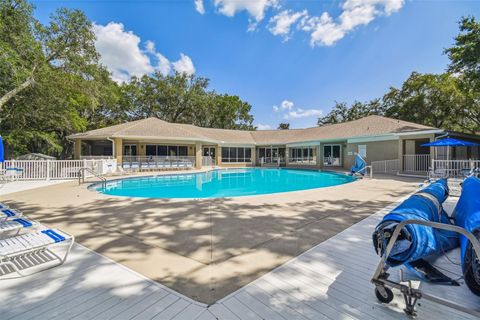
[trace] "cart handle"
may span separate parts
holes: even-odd
[[[434,228],[457,232],[461,234],[467,238],[472,244],[474,250],[477,256],[480,257],[480,244],[476,237],[471,233],[467,231],[463,228],[457,226],[434,222],[413,219],[409,219],[401,222],[397,225],[389,241],[386,249],[376,270],[374,274],[373,279],[377,279],[382,273],[384,265],[399,235],[401,230],[407,225],[414,225],[412,224],[427,226]]]

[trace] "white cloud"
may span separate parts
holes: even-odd
[[[269,31],[274,35],[283,36],[285,41],[289,39],[290,32],[292,25],[296,23],[296,22],[303,17],[308,16],[307,9],[300,12],[293,12],[290,10],[285,10],[272,17],[269,22]]]
[[[256,126],[258,130],[269,130],[273,128],[270,125],[266,124],[257,124]]]
[[[305,10],[295,11],[286,9],[272,16],[269,21],[267,29],[274,35],[283,37],[284,42],[289,40],[294,30],[303,30],[309,34],[311,46],[331,46],[362,25],[367,25],[379,16],[388,16],[400,10],[405,3],[405,0],[344,0],[341,6],[341,12],[338,17],[332,17],[328,12],[324,12],[317,16],[311,15]],[[227,16],[232,17],[238,12],[243,11],[247,11],[250,17],[249,22],[248,31],[252,31],[256,30],[259,24],[265,17],[267,11],[271,8],[280,10],[286,1],[280,4],[280,0],[213,0],[214,5],[219,12]],[[195,4],[199,12],[204,13],[203,0],[195,0]],[[200,11],[197,6],[201,6]]]
[[[342,12],[336,22],[326,11],[319,17],[307,17],[301,20],[301,26],[303,30],[310,33],[310,43],[312,46],[321,45],[330,46],[340,40],[348,33],[354,30],[359,26],[368,24],[377,17],[383,15],[389,15],[401,9],[405,0],[346,0],[342,6]]]
[[[156,53],[155,55],[158,61],[156,68],[161,74],[165,76],[169,74],[171,70],[171,64],[169,60],[166,57],[159,53]]]
[[[101,57],[100,60],[112,74],[112,80],[119,82],[128,82],[133,75],[138,77],[158,71],[164,75],[168,75],[171,71],[172,67],[179,72],[183,72],[192,75],[195,71],[192,60],[187,55],[181,54],[181,59],[172,64],[167,58],[156,50],[154,42],[149,40],[144,42],[144,49],[140,48],[141,38],[131,31],[125,31],[123,23],[110,22],[106,26],[94,24],[94,30],[96,37],[95,45]]]
[[[273,108],[273,109],[275,112],[287,110],[291,110],[294,106],[294,103],[291,101],[287,100],[283,100],[279,106],[274,105]]]
[[[124,31],[124,26],[120,23],[111,22],[104,26],[94,24],[94,31],[96,35],[96,40],[95,45],[101,56],[100,60],[108,69],[111,73],[114,80],[119,82],[128,81],[131,76],[140,76],[155,71],[148,56],[140,49],[139,45],[141,41],[139,37],[130,31]]]
[[[294,108],[295,104],[291,101],[287,100],[283,100],[279,106],[273,106],[273,110],[276,112],[282,112],[283,114],[283,118],[286,119],[293,119],[304,118],[308,117],[319,116],[322,114],[322,110],[318,109],[310,109]]]
[[[250,16],[254,18],[258,22],[264,19],[265,13],[268,8],[278,6],[278,0],[214,0],[214,5],[218,8],[219,12],[227,16],[232,17],[238,12],[244,10],[248,12]]]
[[[153,41],[149,40],[148,39],[145,43],[145,50],[150,53],[155,53],[156,49],[155,51],[155,45]]]
[[[322,110],[316,109],[303,109],[299,108],[288,112],[284,115],[284,119],[294,119],[310,117],[316,116],[317,117],[321,115],[322,115]]]
[[[195,72],[195,68],[192,61],[190,57],[181,53],[181,58],[177,61],[172,63],[173,67],[174,70],[180,73],[184,73],[188,75],[193,75]]]
[[[200,14],[204,14],[205,12],[205,10],[203,0],[194,0],[195,6],[196,11],[200,13]]]

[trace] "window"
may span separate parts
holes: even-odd
[[[304,148],[290,148],[290,157],[289,161],[293,163],[311,164],[315,164],[316,163],[315,158],[315,151],[316,149],[311,147],[308,147]]]
[[[222,147],[222,162],[228,163],[229,162],[235,162],[239,163],[244,162],[251,162],[251,149],[249,148],[226,147]]]
[[[146,155],[149,156],[187,156],[188,154],[188,147],[186,146],[176,146],[156,145],[146,145]]]
[[[166,146],[160,145],[158,146],[157,147],[157,155],[160,156],[168,156],[168,147]]]
[[[365,145],[358,145],[358,153],[361,157],[366,158],[367,156],[367,146]]]
[[[222,147],[222,162],[230,162],[229,148],[225,147]]]
[[[137,146],[132,144],[128,144],[124,145],[123,155],[126,156],[136,156],[137,154]]]
[[[188,148],[185,146],[179,146],[178,149],[178,155],[181,156],[187,156],[188,154]]]
[[[157,149],[155,145],[146,145],[146,155],[149,156],[156,156],[157,154]]]

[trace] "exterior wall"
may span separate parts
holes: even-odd
[[[238,168],[251,167],[255,166],[254,163],[223,163],[219,165],[220,167],[229,168]]]
[[[386,141],[375,141],[369,142],[349,143],[344,147],[344,151],[343,168],[349,169],[354,163],[355,152],[358,152],[358,145],[366,145],[366,149],[367,155],[365,159],[369,165],[373,161],[385,160],[398,159],[399,147],[400,140],[390,140]]]
[[[221,166],[222,164],[221,151],[221,147],[218,145],[217,145],[215,150],[216,160],[216,164],[217,166]]]
[[[119,138],[114,138],[114,157],[116,158],[117,162],[117,164],[122,165],[123,161],[123,139]]]
[[[195,167],[198,169],[202,168],[202,163],[203,147],[201,143],[197,142],[195,146]]]
[[[82,144],[82,140],[80,139],[76,139],[74,143],[74,159],[80,159],[81,155]]]

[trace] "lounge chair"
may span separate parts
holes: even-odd
[[[30,230],[35,228],[41,224],[33,220],[28,219],[25,217],[22,218],[18,218],[1,222],[0,223],[0,238],[4,238],[19,235],[22,230]]]
[[[17,218],[19,218],[23,216],[23,213],[20,211],[8,207],[0,209],[0,221],[4,221],[11,220]]]
[[[435,180],[447,178],[449,176],[448,171],[447,169],[443,168],[438,168],[434,170],[431,168],[430,168],[428,177],[430,181],[431,180]]]
[[[74,242],[74,237],[58,229],[48,229],[44,229],[0,240],[0,275],[4,276],[12,273],[16,273],[20,276],[25,276],[24,270],[36,267],[34,272],[28,273],[31,274],[41,271],[63,264],[67,257]],[[57,253],[55,253],[52,249],[63,245],[66,249],[65,253],[62,257]],[[53,265],[51,261],[58,261]],[[39,267],[45,264],[45,267]]]

